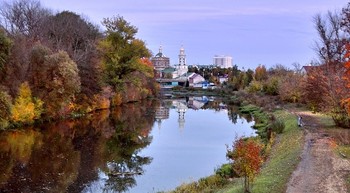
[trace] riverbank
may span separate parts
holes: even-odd
[[[264,164],[259,174],[255,180],[252,187],[252,192],[267,193],[278,193],[285,192],[286,186],[291,175],[297,166],[300,160],[299,157],[302,151],[303,143],[303,131],[297,127],[296,119],[296,115],[293,114],[285,110],[276,110],[273,114],[280,119],[285,122],[285,128],[283,133],[276,136],[275,144],[273,146],[270,155],[268,159]],[[243,188],[242,184],[241,179],[236,179],[222,190],[218,190],[217,192],[222,193],[234,193],[243,192]]]
[[[287,105],[286,108],[271,112],[275,117],[281,120],[285,123],[285,128],[282,134],[276,135],[275,142],[272,147],[268,158],[262,167],[252,186],[251,192],[265,193],[298,192],[304,192],[308,193],[317,192],[322,192],[326,193],[331,192],[349,192],[350,188],[350,149],[350,130],[336,127],[331,117],[320,114],[314,114],[307,110],[301,107],[296,108],[294,105]],[[190,184],[183,184],[171,193],[194,192],[238,193],[244,192],[243,179],[237,178],[224,180],[217,175],[214,175]],[[301,128],[297,126],[297,115],[303,116],[305,126]]]
[[[252,192],[280,193],[285,191],[286,185],[292,173],[299,162],[299,156],[302,150],[303,142],[303,132],[297,127],[295,115],[285,110],[278,110],[272,113],[276,118],[282,120],[285,124],[285,128],[283,133],[276,136],[275,142],[270,151],[268,159],[263,165],[261,171],[254,182],[252,188]],[[194,182],[189,184],[183,184],[176,189],[171,193],[194,192],[209,192],[228,193],[243,192],[243,182],[241,178],[225,179],[216,174],[206,178],[202,178],[198,182]]]

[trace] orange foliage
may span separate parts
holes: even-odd
[[[350,44],[346,44],[346,53],[344,57],[346,58],[346,63],[345,61],[344,66],[346,70],[344,74],[343,78],[346,82],[347,89],[348,88],[350,88]],[[342,102],[345,106],[348,113],[349,115],[350,113],[350,98],[346,98],[342,100]]]
[[[255,80],[259,81],[266,80],[268,77],[267,71],[265,66],[263,65],[259,65],[255,70]]]
[[[338,145],[335,139],[332,138],[327,141],[330,147],[333,149],[337,148]]]
[[[117,93],[113,96],[112,101],[113,106],[117,106],[121,105],[123,101],[121,100],[123,99],[121,94],[119,93]]]
[[[346,53],[344,57],[347,59],[345,63],[344,64],[344,65],[346,69],[346,70],[345,74],[343,78],[346,80],[347,80],[347,87],[350,88],[350,44],[347,44],[346,47]]]
[[[256,141],[252,139],[245,140],[242,138],[239,139],[234,142],[233,146],[233,150],[228,149],[228,151],[227,156],[231,159],[233,160],[233,167],[236,172],[240,175],[244,177],[244,182],[245,190],[249,192],[249,187],[250,182],[252,182],[259,171],[261,165],[263,161],[263,158],[261,154],[262,149],[262,145]]]
[[[149,58],[142,57],[144,58],[140,58],[140,63],[153,68],[153,64],[152,63],[149,59]]]

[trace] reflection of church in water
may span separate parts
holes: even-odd
[[[186,111],[190,108],[196,110],[197,110],[204,106],[208,101],[209,100],[205,97],[189,97],[186,101],[186,99],[166,100],[164,100],[162,105],[157,108],[156,109],[155,119],[158,124],[158,129],[161,129],[161,122],[169,118],[169,113],[170,109],[175,109],[178,114],[178,126],[179,130],[183,130],[185,126],[185,115]]]

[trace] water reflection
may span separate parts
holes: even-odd
[[[209,102],[214,102],[214,98],[209,99],[209,98],[205,96],[201,96],[201,97],[196,96],[194,97],[183,98],[177,99],[163,99],[158,107],[155,108],[156,113],[155,118],[158,124],[158,130],[159,128],[160,130],[162,121],[163,121],[169,118],[169,113],[170,109],[175,109],[178,114],[178,127],[181,131],[184,128],[185,124],[185,114],[188,109],[198,110],[203,108],[204,110],[204,105],[210,106],[208,107],[211,108]],[[226,109],[226,105],[222,105],[225,106]]]
[[[86,186],[99,178],[99,171],[105,173],[108,177],[103,187],[113,192],[123,192],[136,185],[134,176],[143,173],[143,166],[151,163],[152,158],[138,155],[140,150],[150,144],[152,139],[149,134],[154,122],[154,111],[151,110],[155,103],[149,102],[140,105],[136,104],[130,104],[120,108],[113,109],[113,111],[102,111],[85,118],[77,120],[67,120],[52,124],[46,124],[40,127],[32,128],[27,128],[19,131],[5,132],[0,135],[0,192],[82,192]]]
[[[170,111],[175,111],[177,115],[177,128],[182,131],[186,126],[185,118],[189,111],[203,109],[227,110],[229,119],[235,124],[240,119],[235,107],[225,106],[222,102],[205,97],[191,97],[186,99],[155,101],[145,101],[141,103],[131,104],[116,108],[110,111],[101,111],[77,120],[67,120],[54,123],[49,123],[36,127],[25,128],[16,131],[2,132],[0,136],[0,192],[101,192],[126,192],[139,185],[137,179],[145,173],[145,167],[153,162],[152,154],[140,153],[153,141],[151,132],[155,122],[160,131],[165,121],[170,118]]]

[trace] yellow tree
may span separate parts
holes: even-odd
[[[27,82],[25,82],[20,85],[18,95],[15,100],[15,104],[13,106],[11,110],[12,120],[16,123],[25,124],[29,123],[29,124],[34,122],[34,120],[39,118],[42,112],[42,110],[43,102],[39,99],[33,99],[30,88]]]

